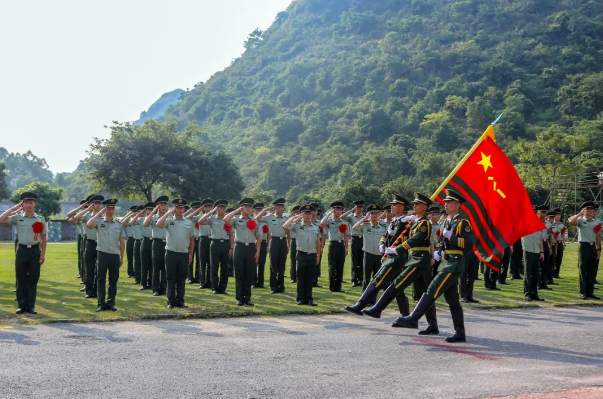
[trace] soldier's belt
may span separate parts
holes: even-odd
[[[20,248],[21,247],[27,248],[29,249],[34,248],[39,246],[39,243],[35,244],[18,244]]]
[[[271,236],[272,239],[284,239],[287,237],[281,236]]]
[[[255,242],[251,243],[246,243],[238,241],[236,241],[237,246],[238,245],[247,246],[255,246],[256,244]]]
[[[447,255],[463,255],[464,253],[464,251],[462,250],[458,250],[452,249],[448,250],[448,249],[443,252]]]
[[[341,243],[339,244],[343,243],[343,240],[329,240],[329,243]]]
[[[430,251],[430,247],[411,247],[410,250],[411,253],[418,252],[428,252]]]
[[[217,242],[223,243],[229,241],[228,239],[221,239],[213,238],[210,240]]]

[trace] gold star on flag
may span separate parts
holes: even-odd
[[[492,162],[491,161],[491,157],[490,155],[486,156],[482,151],[481,154],[481,160],[476,164],[483,166],[485,174],[489,168],[493,168]]]

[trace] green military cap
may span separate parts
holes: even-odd
[[[414,194],[414,198],[412,202],[413,204],[420,203],[430,206],[432,202],[430,198],[427,196],[423,194],[416,192]]]
[[[352,203],[356,206],[361,206],[365,205],[365,201],[363,200],[357,200]]]
[[[316,209],[310,204],[307,204],[302,206],[298,209],[302,212],[312,212]]]
[[[155,204],[164,203],[170,202],[168,196],[162,195],[164,196],[160,196],[155,200]]]
[[[179,198],[177,198],[172,200],[172,204],[173,204],[177,207],[184,207],[187,205],[187,201],[183,199]]]
[[[260,202],[254,204],[253,208],[257,210],[260,210],[264,208],[264,204]]]
[[[291,208],[291,212],[295,212],[300,210],[301,206],[300,205],[296,205]]]
[[[201,201],[193,201],[192,203],[191,201],[190,207],[193,208],[197,208],[201,207],[202,203]]]
[[[108,207],[115,207],[115,206],[118,201],[119,200],[115,198],[111,198],[103,201],[102,204]]]
[[[38,197],[35,193],[31,192],[23,192],[20,196],[20,200],[24,201],[25,200],[37,200],[38,198]]]
[[[553,210],[549,210],[546,214],[546,216],[555,216],[556,214],[557,213]]]
[[[409,202],[408,200],[401,195],[399,194],[393,194],[393,197],[391,201],[390,200],[390,204],[403,204],[401,205],[407,206]]]
[[[562,214],[562,212],[561,208],[556,208],[553,210],[555,213],[556,214]]]
[[[139,205],[136,210],[139,211],[141,211],[145,209],[144,205]]]
[[[442,200],[447,201],[456,201],[461,203],[464,202],[464,198],[455,190],[451,189],[446,189],[446,195],[444,199]]]
[[[228,204],[228,201],[224,199],[218,199],[213,205],[217,207],[219,206],[224,207]]]
[[[341,201],[335,201],[330,204],[331,209],[332,208],[344,208],[344,203]]]
[[[79,204],[82,205],[86,203],[88,201],[85,199],[81,200],[80,200]]]
[[[596,204],[592,201],[586,201],[582,203],[579,209],[580,210],[587,208],[585,209],[597,209]]]
[[[272,203],[272,205],[284,205],[286,201],[285,198],[279,198],[275,199]]]
[[[382,211],[380,207],[378,205],[374,204],[370,204],[367,208],[367,212],[380,212]]]
[[[91,195],[93,196],[89,197],[89,202],[97,202],[102,203],[104,200],[104,196],[97,194],[95,195]]]
[[[91,194],[87,196],[85,200],[86,202],[90,202],[91,200],[95,195],[96,194]]]
[[[244,206],[253,206],[254,202],[255,201],[251,198],[247,197],[245,198],[244,198],[239,201],[239,205]]]
[[[429,214],[438,213],[438,214],[442,212],[441,211],[440,207],[436,205],[433,205],[428,208],[428,212]]]
[[[214,202],[214,200],[210,198],[206,198],[202,200],[201,203],[202,206],[207,205],[212,205]]]
[[[144,208],[151,208],[151,209],[155,207],[155,203],[153,202],[147,202],[144,206]]]
[[[138,206],[136,205],[134,205],[130,207],[129,210],[132,211],[136,211],[138,210]]]
[[[321,206],[320,203],[316,202],[313,202],[309,204],[316,210],[320,210]]]

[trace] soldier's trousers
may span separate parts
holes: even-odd
[[[211,271],[210,276],[211,286],[214,291],[219,292],[223,292],[227,290],[228,276],[229,250],[230,244],[228,239],[212,239],[210,246],[210,267]]]
[[[555,263],[554,270],[553,274],[555,278],[559,278],[561,265],[562,263],[564,252],[565,245],[561,242],[557,242],[557,255],[555,259]]]
[[[307,304],[309,301],[313,301],[312,290],[316,264],[316,253],[308,253],[301,251],[297,251],[296,257],[297,265],[297,301]]]
[[[80,277],[82,282],[85,283],[85,253],[86,239],[84,235],[80,235],[79,242],[78,254]]]
[[[97,248],[97,242],[93,240],[88,239],[86,240],[85,257],[85,273],[86,277],[85,286],[85,291],[87,295],[92,296],[96,296],[97,292],[96,281],[97,253],[96,246]]]
[[[297,268],[296,257],[297,248],[296,243],[296,239],[291,239],[290,242],[290,277],[293,282],[296,282],[297,278],[296,269]]]
[[[485,266],[484,277],[484,286],[489,289],[495,289],[498,281],[499,274],[500,273],[493,270],[489,267]]]
[[[319,278],[321,275],[321,266],[322,258],[322,254],[321,252],[321,256],[318,260],[315,267],[314,274],[313,286],[316,287],[318,287],[318,282]]]
[[[81,258],[81,252],[82,242],[81,235],[78,234],[76,239],[77,249],[77,272],[79,277],[81,278],[82,274],[81,265],[82,265]]]
[[[140,250],[141,254],[141,273],[140,282],[141,286],[146,288],[150,288],[152,284],[152,240],[148,237],[144,237],[142,241]]]
[[[499,282],[502,284],[506,283],[506,281],[509,269],[511,258],[511,248],[507,246],[504,251],[501,268],[499,273],[498,276]]]
[[[596,255],[596,251],[594,243],[580,242],[579,245],[579,267],[580,289],[580,294],[587,296],[592,296],[594,293],[594,284],[596,276],[597,259]]]
[[[524,278],[524,297],[534,299],[538,297],[538,284],[539,280],[540,260],[540,254],[531,252],[525,251],[525,257],[524,261],[525,265]]]
[[[133,259],[134,243],[135,239],[129,236],[126,242],[126,247],[127,269],[127,273],[129,277],[135,276],[134,275],[134,266]]]
[[[362,250],[363,246],[363,238],[356,236],[352,236],[351,243],[351,281],[353,285],[357,286],[362,284],[363,280],[363,259],[364,251]]]
[[[259,259],[255,268],[255,276],[253,280],[253,285],[256,287],[264,287],[265,273],[265,266],[267,255],[267,242],[263,239],[260,243]],[[271,277],[271,288],[274,289],[272,285],[272,274]]]
[[[345,259],[345,246],[343,242],[337,241],[329,241],[328,267],[329,269],[329,287],[330,291],[335,292],[341,291],[344,265]]]
[[[547,243],[544,246],[544,261],[540,263],[539,284],[539,289],[546,288],[549,283],[552,282],[552,257],[550,253],[550,248]]]
[[[101,251],[97,251],[97,285],[98,305],[101,306],[106,304],[114,305],[117,291],[117,282],[119,278],[119,274],[120,262],[119,255],[106,253]],[[108,291],[106,293],[106,287],[107,273],[109,281]],[[107,300],[105,301],[105,294]]]
[[[284,279],[285,267],[287,255],[287,245],[285,237],[271,237],[270,250],[270,285],[272,290],[283,292],[285,291]]]
[[[168,305],[176,306],[180,306],[184,304],[185,290],[185,284],[187,276],[188,263],[188,254],[166,250],[165,255],[166,274],[167,286],[167,297]]]
[[[16,275],[16,296],[18,307],[24,310],[35,310],[37,291],[37,286],[40,275],[40,252],[39,245],[33,245],[29,247],[25,245],[18,245],[16,251],[15,265]]]
[[[465,334],[463,310],[459,300],[459,292],[458,285],[459,273],[451,272],[438,272],[427,288],[426,293],[429,297],[433,298],[434,301],[443,294],[450,310],[454,328],[456,333]],[[434,316],[435,314],[435,303],[434,305]]]
[[[198,269],[198,276],[200,285],[205,288],[210,288],[211,286],[210,256],[210,249],[211,239],[207,236],[202,236],[199,238],[197,258],[199,266]]]
[[[159,239],[152,239],[152,291],[162,295],[166,293],[167,283],[165,261],[165,247],[166,243],[165,240]]]
[[[244,302],[249,301],[251,297],[251,287],[255,279],[255,269],[256,265],[255,258],[256,247],[255,243],[247,244],[238,242],[235,244],[233,264],[234,262],[234,267],[236,294],[236,300]]]
[[[524,257],[522,245],[520,238],[513,245],[513,253],[511,257],[510,266],[511,273],[513,278],[517,279],[521,278],[521,274],[523,273],[524,267]]]
[[[136,284],[140,284],[141,280],[141,247],[142,239],[135,239],[133,247],[133,258],[134,276]]]
[[[396,289],[398,303],[401,314],[409,314],[408,301],[404,291],[412,282],[414,289],[419,297],[425,292],[432,279],[431,268],[430,269],[431,254],[428,252],[419,252],[411,255],[405,265],[400,274],[394,278],[391,284]],[[437,322],[435,310],[435,303],[424,313],[430,326],[437,326]]]
[[[200,269],[199,254],[199,238],[194,238],[194,246],[195,250],[193,252],[193,256],[190,263],[188,264],[188,268],[187,277],[190,282],[196,282],[194,281],[200,282],[199,269]]]
[[[476,256],[472,253],[468,253],[466,259],[466,267],[464,272],[460,276],[460,294],[462,298],[469,299],[473,299],[474,283],[477,277],[479,269],[479,262]]]
[[[381,255],[377,255],[366,252],[364,252],[363,261],[363,278],[362,289],[365,290],[370,281],[374,278],[378,271],[381,266]]]
[[[391,257],[383,258],[381,265],[375,276],[371,282],[377,290],[383,289],[385,290],[403,270],[405,264],[408,259],[407,253]],[[408,301],[404,293],[399,293],[396,298],[400,313],[405,315],[408,314]],[[375,303],[376,297],[376,293],[375,296],[368,299],[367,303]]]

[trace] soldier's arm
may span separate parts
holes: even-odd
[[[165,228],[166,226],[166,221],[170,214],[171,215],[173,213],[175,208],[171,208],[166,212],[157,220],[156,225],[159,228]]]
[[[301,219],[301,215],[297,215],[289,218],[283,223],[283,227],[286,231],[290,231],[292,224],[296,223],[297,222]]]
[[[44,263],[47,244],[46,227],[45,225],[44,229],[44,233],[43,231],[40,244],[40,255],[39,262],[41,266]]]
[[[402,248],[407,251],[409,251],[413,248],[423,246],[425,241],[430,240],[431,236],[431,231],[432,227],[430,222],[427,220],[422,220],[419,224],[415,230],[415,233],[395,248],[397,249]]]
[[[153,211],[148,214],[145,218],[143,224],[144,227],[149,227],[152,221],[153,216],[157,213],[158,209],[158,206],[156,206],[153,210]]]
[[[452,234],[449,240],[452,246],[457,247],[461,249],[468,249],[472,247],[473,241],[473,233],[472,228],[470,224],[467,220],[463,219],[454,227]]]
[[[96,227],[98,218],[105,213],[106,209],[107,208],[103,208],[95,214],[87,221],[86,226],[86,227],[90,229],[94,229]]]
[[[123,261],[125,248],[126,244],[126,241],[123,235],[120,238],[120,266],[121,266]]]
[[[225,221],[223,222],[229,223],[232,218],[241,213],[242,207],[240,207],[225,215],[223,219]]]
[[[572,216],[568,218],[568,223],[571,225],[576,226],[580,217],[582,217],[584,214],[584,209],[579,212],[579,213]]]
[[[82,204],[68,212],[65,217],[68,220],[76,214],[83,208],[88,206],[88,203],[84,203]]]
[[[5,224],[9,222],[9,218],[15,213],[21,210],[22,208],[22,202],[19,202],[19,203],[8,209],[0,215],[0,223],[1,223]]]
[[[214,207],[212,210],[206,213],[200,218],[196,221],[201,225],[206,224],[211,216],[217,212],[217,207]]]
[[[370,219],[370,215],[368,212],[366,215],[352,226],[352,230],[361,230],[362,226]]]
[[[91,207],[91,205],[79,211],[72,217],[70,221],[71,223],[75,223],[79,222],[84,215],[90,211]]]
[[[332,210],[328,210],[330,211],[326,212],[324,216],[321,220],[319,225],[323,228],[325,227],[332,213]]]

